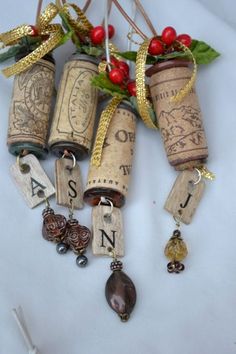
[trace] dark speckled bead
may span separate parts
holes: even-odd
[[[119,270],[115,270],[111,275],[107,281],[105,289],[105,294],[107,301],[110,306],[120,317],[123,322],[128,320],[136,302],[136,290],[134,285],[132,281],[123,271]]]

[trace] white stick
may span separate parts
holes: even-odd
[[[25,342],[27,349],[29,354],[40,354],[38,350],[34,345],[32,342],[32,340],[28,330],[26,324],[24,317],[22,308],[20,306],[17,311],[17,309],[13,309],[12,312],[13,315],[21,333]]]
[[[104,17],[104,25],[106,34],[105,39],[105,44],[106,56],[106,60],[109,64],[110,62],[110,58],[109,41],[108,24],[108,20],[109,12],[108,14],[109,6],[109,0],[105,0],[105,4]],[[110,71],[110,67],[109,65],[109,69]]]
[[[129,32],[127,33],[131,33],[130,40],[128,37],[127,42],[127,50],[130,51],[132,50],[132,40],[131,42],[133,35],[134,31],[132,26],[130,24],[129,26]],[[135,2],[135,1],[132,0],[132,9],[131,18],[135,23],[137,12],[137,6]],[[133,68],[134,68],[131,61],[128,61],[128,65],[129,65],[131,70],[131,74],[133,74]]]

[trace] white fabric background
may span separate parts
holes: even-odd
[[[0,115],[1,119],[0,140],[1,161],[0,188],[0,219],[1,231],[0,254],[0,354],[25,354],[25,348],[10,311],[13,306],[22,305],[35,343],[43,354],[121,354],[200,354],[236,354],[236,300],[235,175],[235,131],[236,127],[235,108],[236,76],[235,65],[236,49],[235,44],[236,30],[228,24],[235,21],[236,4],[232,1],[182,0],[142,1],[159,33],[167,25],[173,25],[179,33],[187,32],[195,38],[203,39],[223,54],[211,66],[199,68],[197,87],[203,113],[210,154],[208,166],[217,176],[215,182],[208,183],[205,194],[191,225],[182,227],[182,231],[189,248],[189,255],[185,262],[186,270],[180,275],[169,275],[166,270],[166,260],[163,249],[175,225],[169,214],[163,210],[163,205],[177,174],[168,164],[159,133],[146,129],[142,123],[138,124],[136,151],[129,197],[123,211],[125,228],[126,254],[124,261],[125,270],[135,282],[138,296],[137,304],[129,322],[124,324],[108,306],[104,297],[104,285],[110,274],[109,266],[110,260],[106,258],[94,258],[89,251],[90,265],[85,269],[79,269],[75,264],[75,256],[71,253],[61,257],[57,254],[53,245],[42,239],[41,232],[41,206],[29,211],[9,176],[9,167],[16,159],[7,152],[6,139],[8,113],[12,89],[12,80],[0,76]],[[1,14],[0,33],[20,23],[34,23],[35,5],[32,1],[7,0],[1,3]],[[117,11],[113,9],[110,21],[117,29],[116,43],[125,49],[128,26]],[[72,44],[56,50],[57,70],[57,84],[64,62],[72,52]],[[102,20],[103,1],[96,0],[87,13],[95,25]],[[52,180],[55,157],[51,156],[41,163]],[[82,224],[90,225],[91,208],[87,206],[78,215]],[[88,167],[88,160],[81,163],[84,184]],[[139,15],[136,21],[148,35],[149,33]],[[131,14],[131,1],[121,0],[124,6]],[[65,212],[64,208],[56,207],[57,211]]]

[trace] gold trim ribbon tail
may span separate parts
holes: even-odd
[[[202,167],[198,167],[198,169],[200,172],[202,176],[203,177],[212,181],[216,178],[215,174],[208,170],[209,169],[205,166],[200,166]]]
[[[193,71],[190,79],[183,88],[182,87],[178,93],[177,91],[177,94],[171,98],[171,102],[177,102],[177,103],[183,100],[184,98],[190,91],[194,85],[196,79],[197,71],[197,64],[195,58],[192,53],[190,49],[186,46],[181,43],[182,42],[177,41],[180,47],[185,54],[189,57],[190,57],[193,63]]]
[[[142,119],[147,127],[153,129],[158,129],[157,125],[154,124],[149,112],[151,107],[150,103],[146,97],[145,72],[145,68],[148,51],[149,45],[151,41],[151,39],[145,39],[143,43],[141,45],[137,53],[136,66],[136,76],[137,98],[137,102],[139,113]]]
[[[112,118],[118,106],[122,100],[123,99],[117,96],[116,96],[112,98],[112,99],[108,105],[102,113],[101,116],[97,132],[93,150],[91,160],[91,164],[94,166],[98,167],[101,165],[102,155],[102,151],[107,132]]]
[[[56,47],[60,42],[64,34],[64,33],[60,24],[49,24],[55,18],[59,11],[56,5],[50,3],[42,13],[39,17],[37,23],[37,27],[38,35],[49,36],[49,38],[42,42],[35,50],[13,65],[2,70],[3,74],[7,77],[18,74],[26,70]],[[0,39],[5,46],[15,45],[24,37],[30,35],[34,35],[34,29],[29,25],[22,25],[10,31],[0,34]]]

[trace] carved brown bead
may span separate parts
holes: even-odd
[[[73,252],[77,254],[83,252],[83,250],[88,246],[91,236],[91,234],[90,230],[86,227],[79,224],[78,220],[74,219],[72,219],[67,222],[67,229],[65,242],[69,245]]]
[[[42,232],[43,236],[46,240],[51,241],[56,243],[60,242],[64,239],[66,228],[66,219],[63,215],[57,214],[55,215],[54,211],[50,208],[46,208],[43,212],[43,223]]]
[[[124,272],[120,270],[115,270],[111,275],[107,281],[105,289],[105,294],[107,301],[110,306],[120,317],[123,322],[128,320],[136,302],[136,290],[133,282]]]

